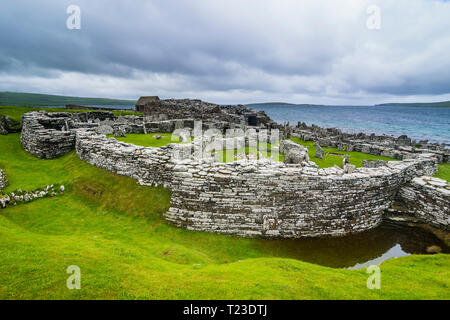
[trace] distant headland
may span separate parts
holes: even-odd
[[[89,105],[135,105],[136,100],[126,100],[102,98],[96,98],[78,97],[55,95],[15,92],[0,92],[0,105],[9,106],[60,106],[68,104]]]

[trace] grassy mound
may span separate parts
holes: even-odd
[[[41,160],[33,157],[22,150],[17,133],[0,137],[0,167],[4,168],[10,181],[9,189],[29,189],[52,183],[64,184],[67,190],[63,196],[39,200],[0,211],[0,299],[223,299],[381,299],[450,298],[450,256],[441,254],[433,256],[412,256],[390,260],[382,264],[381,290],[368,290],[366,286],[367,275],[364,270],[348,270],[327,268],[295,260],[276,257],[283,248],[267,248],[266,241],[254,239],[243,239],[176,228],[166,223],[161,214],[169,207],[170,192],[166,189],[140,186],[131,178],[116,175],[83,162],[73,153],[55,160]],[[77,264],[81,269],[81,290],[67,290],[66,285],[66,267]]]

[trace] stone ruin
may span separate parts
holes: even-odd
[[[289,133],[300,138],[315,141],[324,146],[339,146],[343,149],[376,154],[390,154],[403,161],[384,161],[367,164],[362,168],[351,167],[343,157],[343,168],[337,167],[320,169],[309,159],[307,149],[284,138],[285,133],[281,132],[279,150],[285,154],[285,163],[275,162],[270,159],[245,159],[228,163],[218,162],[212,151],[228,145],[245,146],[253,135],[268,137],[263,142],[272,143],[270,132],[283,127],[267,122],[258,127],[222,121],[205,121],[196,129],[195,119],[173,119],[153,121],[141,116],[127,116],[115,117],[111,112],[81,113],[58,113],[33,112],[24,114],[21,141],[25,150],[41,158],[54,158],[75,149],[79,158],[91,164],[109,171],[134,178],[142,185],[161,185],[171,190],[171,207],[164,215],[167,220],[183,228],[249,237],[278,238],[312,237],[330,235],[336,236],[368,230],[375,227],[380,223],[388,209],[403,201],[405,210],[411,214],[443,229],[449,229],[450,221],[448,186],[433,189],[418,187],[416,177],[431,176],[437,171],[437,163],[448,159],[448,151],[432,147],[428,152],[405,146],[407,139],[381,138],[370,136],[343,134],[339,131],[314,127],[310,130],[303,126],[291,127]],[[106,138],[106,134],[112,134],[119,127],[127,133],[177,132],[189,135],[198,129],[203,133],[192,141],[185,139],[183,144],[169,144],[160,148],[142,147]],[[232,137],[222,136],[231,127],[237,133]],[[214,138],[206,132],[217,132],[221,135]],[[431,198],[432,205],[426,200],[421,204],[417,200]]]
[[[237,125],[253,126],[258,127],[278,127],[278,125],[267,116],[264,111],[258,111],[242,105],[234,106],[223,106],[194,99],[172,99],[160,100],[157,96],[151,97],[141,97],[136,104],[136,111],[144,113],[144,116],[151,121],[158,121],[176,119],[189,119],[200,120],[208,122],[224,122]]]
[[[396,138],[392,136],[360,133],[355,134],[345,133],[338,129],[334,128],[322,128],[315,125],[309,126],[304,123],[299,122],[295,127],[291,128],[291,135],[305,141],[313,141],[322,147],[333,147],[340,150],[355,151],[402,160],[408,158],[413,158],[420,153],[431,153],[438,159],[439,163],[446,163],[450,162],[450,151],[444,144],[432,143],[428,143],[428,141],[423,141],[417,142],[404,135]]]
[[[7,116],[0,116],[0,135],[6,135],[9,133],[18,132],[17,128],[19,125],[18,123]]]
[[[8,183],[6,175],[2,169],[0,169],[0,191],[6,187]]]

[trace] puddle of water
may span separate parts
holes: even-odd
[[[294,259],[330,267],[355,269],[364,268],[372,264],[379,264],[387,259],[400,257],[415,254],[427,254],[426,249],[430,246],[438,246],[442,249],[442,253],[450,253],[450,249],[445,243],[430,232],[420,227],[412,227],[404,224],[389,222],[384,222],[378,227],[369,231],[343,237],[308,238],[300,239],[266,240],[258,241],[257,246],[261,249],[275,256]]]

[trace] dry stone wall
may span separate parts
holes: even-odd
[[[7,178],[5,173],[1,168],[0,171],[0,191],[6,187],[8,183]]]
[[[381,156],[384,156],[400,160],[411,158],[415,158],[419,153],[431,153],[437,158],[440,163],[450,162],[450,151],[444,144],[432,143],[428,143],[428,141],[414,141],[405,135],[400,136],[396,138],[392,136],[359,133],[355,134],[345,133],[338,129],[334,128],[322,128],[315,125],[309,126],[304,123],[299,122],[296,127],[288,127],[287,130],[293,136],[305,141],[313,141],[323,147],[334,147],[340,150],[354,151]]]
[[[396,199],[399,201],[406,212],[412,213],[414,216],[440,228],[450,230],[450,184],[444,180],[436,178],[424,176],[425,177],[415,177],[412,181],[401,188]]]
[[[15,206],[22,203],[27,203],[38,199],[57,196],[64,193],[64,186],[60,185],[48,185],[48,186],[31,191],[23,191],[19,189],[13,192],[8,193],[4,194],[0,194],[0,210],[8,207]]]
[[[172,144],[159,148],[146,148],[116,141],[87,130],[79,130],[77,134],[76,150],[79,157],[87,162],[115,173],[132,177],[144,185],[161,184],[172,191],[171,207],[165,215],[166,219],[178,226],[190,229],[249,237],[256,236],[267,238],[276,237],[297,237],[331,235],[341,235],[370,229],[381,223],[383,211],[391,205],[400,186],[419,175],[435,173],[436,159],[424,158],[399,162],[388,162],[385,166],[377,168],[361,168],[349,175],[339,168],[320,169],[303,164],[289,165],[264,160],[254,161],[238,161],[231,163],[219,163],[209,160],[193,160],[189,157],[184,160],[175,160],[173,153],[188,148],[192,148],[193,144]]]
[[[173,168],[172,193],[171,207],[165,215],[167,219],[177,225],[188,229],[214,232],[241,236],[278,237],[309,237],[329,235],[341,235],[371,229],[381,222],[384,210],[390,207],[400,186],[418,174],[435,172],[435,161],[423,159],[400,162],[389,162],[386,167],[373,169],[361,168],[350,174],[345,174],[339,168],[320,169],[295,165],[286,165],[262,161],[238,162],[222,164],[198,163],[193,162],[177,165]]]
[[[22,145],[25,150],[39,158],[47,159],[59,157],[74,149],[75,143],[75,132],[68,130],[68,121],[71,121],[69,116],[63,113],[45,114],[38,112],[31,112],[23,115],[22,120],[22,126],[21,141]]]
[[[348,170],[337,167],[320,169],[308,159],[306,149],[286,141],[280,143],[280,149],[291,154],[287,162],[295,164],[278,163],[267,160],[245,160],[228,163],[216,163],[213,158],[199,159],[196,155],[199,148],[203,148],[203,143],[196,140],[188,144],[171,144],[158,148],[146,148],[105,138],[106,129],[122,128],[127,132],[165,132],[186,127],[194,128],[193,120],[171,120],[156,122],[147,122],[142,118],[132,116],[115,118],[102,113],[93,115],[58,113],[32,112],[23,116],[22,144],[27,151],[41,158],[50,158],[62,155],[75,148],[78,156],[89,163],[112,172],[134,178],[144,185],[162,185],[172,191],[171,206],[165,217],[174,224],[188,229],[244,236],[255,236],[267,238],[280,237],[310,237],[328,235],[341,235],[370,229],[378,225],[382,219],[383,211],[391,206],[400,189],[416,177],[435,174],[437,162],[436,154],[415,153],[410,159],[397,162],[381,162],[362,168]],[[445,197],[444,202],[436,200],[436,205],[446,212]],[[441,226],[442,216],[429,216],[429,221],[436,219]],[[214,125],[204,124],[202,129],[213,129]],[[432,209],[423,205],[425,213]],[[227,128],[218,126],[220,132]]]
[[[137,179],[142,185],[162,185],[168,188],[171,187],[172,174],[170,162],[173,146],[172,144],[159,148],[141,147],[131,144],[120,142],[113,138],[108,139],[103,135],[87,130],[80,130],[77,132],[76,151],[79,158],[91,164],[117,174],[128,176]]]

